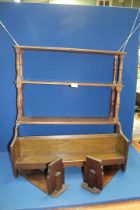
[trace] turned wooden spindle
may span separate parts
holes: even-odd
[[[114,114],[115,119],[118,119],[119,110],[120,106],[120,96],[121,88],[117,88],[116,90],[117,92],[116,97],[116,101],[115,112],[115,116]]]
[[[115,95],[116,97],[115,91],[115,87],[112,87],[111,95],[110,110],[109,117],[113,117],[114,113],[115,105]],[[116,84],[117,80],[117,76],[118,64],[118,55],[115,55],[114,58],[114,67],[113,80],[113,84]]]
[[[120,54],[122,55],[119,55],[120,60],[119,67],[119,74],[118,83],[122,84],[122,74],[123,70],[124,58],[124,54]]]
[[[119,55],[120,62],[119,65],[119,71],[118,80],[118,84],[120,84],[120,87],[117,87],[116,90],[117,94],[116,92],[116,99],[115,114],[114,115],[115,119],[118,119],[120,104],[120,95],[122,88],[122,75],[123,67],[124,55],[122,54],[123,55]]]
[[[17,118],[21,118],[23,115],[23,87],[22,82],[23,78],[22,71],[22,50],[18,47],[16,47],[16,63],[17,79],[16,77],[17,84],[16,82],[17,90]]]

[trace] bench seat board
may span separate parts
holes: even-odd
[[[46,168],[46,164],[55,160],[55,159],[62,158],[65,167],[68,166],[82,166],[84,162],[87,155],[89,155],[95,157],[96,159],[100,159],[103,160],[103,165],[114,165],[114,161],[116,161],[116,164],[123,164],[124,162],[124,156],[117,152],[118,151],[112,150],[109,151],[105,151],[102,153],[101,151],[99,152],[88,153],[88,151],[82,154],[54,154],[38,155],[20,156],[16,161],[16,167],[20,169],[27,169],[25,168],[33,169],[37,169]]]
[[[70,166],[83,166],[86,156],[92,156],[97,159],[101,159],[103,165],[119,165],[124,164],[126,160],[126,156],[124,152],[126,147],[125,142],[122,138],[124,138],[120,134],[116,134],[100,134],[78,135],[71,135],[45,136],[17,137],[14,144],[15,146],[16,155],[14,158],[15,168],[20,170],[21,169],[45,169],[47,164],[55,160],[55,159],[62,158],[65,167]],[[121,145],[123,145],[122,149],[118,150]]]

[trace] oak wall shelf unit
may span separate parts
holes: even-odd
[[[15,46],[16,54],[16,68],[17,76],[16,80],[17,94],[17,117],[15,129],[15,135],[10,147],[12,159],[14,175],[17,176],[20,170],[43,169],[45,170],[47,165],[56,160],[60,163],[62,160],[64,167],[71,166],[77,166],[81,167],[84,165],[87,155],[101,161],[99,165],[103,167],[107,165],[120,165],[122,171],[125,171],[126,167],[128,151],[128,141],[122,131],[118,116],[119,114],[120,100],[120,96],[123,85],[122,81],[123,63],[125,52],[112,51],[70,48],[50,47],[28,46]],[[100,117],[96,118],[92,117],[46,117],[48,116],[40,117],[33,117],[35,116],[28,117],[24,115],[23,106],[23,89],[25,84],[40,85],[56,85],[71,86],[72,84],[82,86],[100,87],[102,88],[107,87],[111,88],[110,105],[110,109],[108,117]],[[23,75],[23,58],[22,56],[24,51],[38,51],[64,53],[77,53],[97,55],[104,55],[113,56],[114,60],[113,75],[112,83],[98,83],[74,82],[40,81],[24,80]],[[73,135],[40,136],[28,136],[20,137],[18,134],[20,124],[45,124],[68,125],[114,125],[116,129],[115,133],[105,134],[95,134]],[[97,162],[94,159],[93,162]],[[54,168],[58,168],[55,165]],[[98,176],[97,172],[96,176]]]

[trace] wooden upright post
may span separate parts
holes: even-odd
[[[21,83],[23,79],[22,66],[22,51],[20,47],[18,46],[16,46],[16,66],[17,76],[16,80],[17,82],[16,81],[17,91],[17,119],[20,119],[23,115],[23,87],[22,83]]]
[[[115,87],[112,87],[111,96],[110,110],[109,117],[111,117],[112,118],[114,114],[115,104],[115,95],[116,97],[115,91]],[[118,55],[115,55],[114,58],[114,67],[113,80],[113,84],[116,84],[117,80],[117,76],[118,66]]]
[[[124,54],[120,54],[122,55],[119,55],[120,60],[119,67],[119,74],[118,83],[121,84],[122,84],[122,74],[124,61]]]
[[[123,55],[119,55],[120,60],[119,67],[119,73],[118,80],[118,84],[120,84],[120,86],[116,88],[116,92],[117,92],[116,97],[116,101],[115,112],[115,116],[114,114],[115,119],[119,120],[118,119],[118,117],[120,105],[120,95],[122,88],[122,75],[123,67],[124,55],[122,54]]]

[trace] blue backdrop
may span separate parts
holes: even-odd
[[[0,3],[0,18],[15,38],[20,45],[30,45],[53,46],[98,49],[107,50],[118,50],[125,40],[130,31],[138,11],[137,9],[78,6],[55,5],[39,4],[26,4]],[[25,100],[24,103],[24,111],[27,116],[107,116],[109,109],[109,102],[110,88],[85,87],[73,88],[63,86],[40,86],[26,85],[24,91]],[[24,52],[24,79],[59,81],[101,82],[108,82],[112,81],[112,76],[113,58],[109,56],[76,54],[29,52]],[[0,28],[0,125],[0,147],[1,151],[5,151],[13,135],[13,129],[15,124],[16,114],[16,91],[14,83],[15,79],[15,54],[12,42],[2,28]],[[123,130],[127,137],[131,140],[132,136],[133,119],[135,99],[138,42],[138,30],[130,41],[126,49],[127,53],[124,65],[123,80],[124,86],[121,97],[120,116],[120,120],[122,124]],[[80,133],[96,133],[113,132],[113,126],[61,126],[27,125],[21,127],[20,131],[22,135],[42,135]]]

